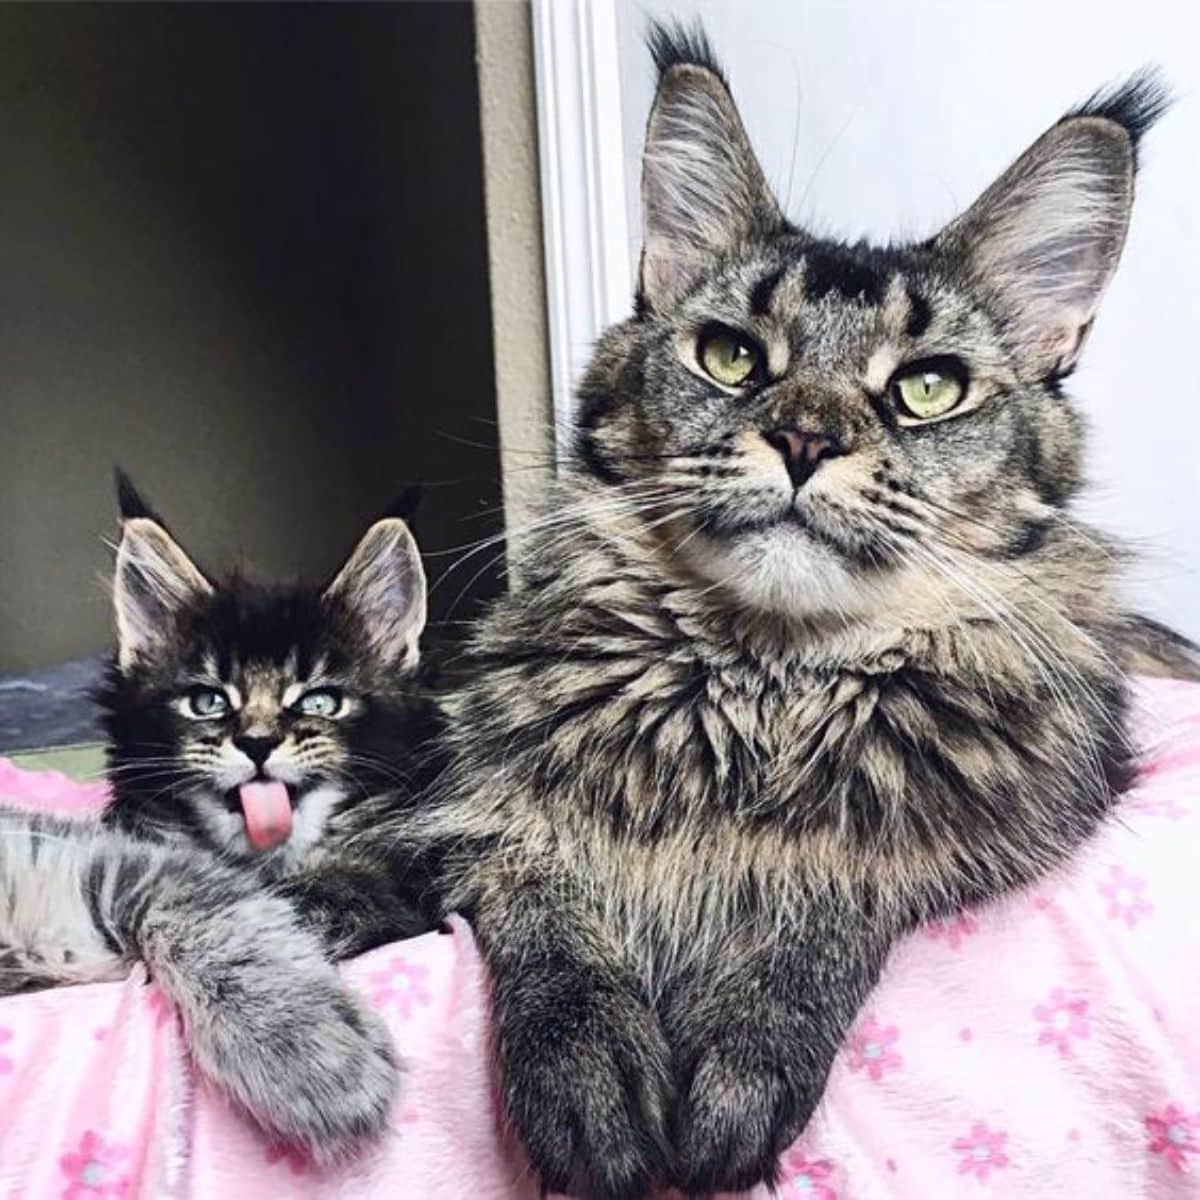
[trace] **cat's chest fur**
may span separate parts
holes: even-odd
[[[539,845],[581,879],[634,937],[630,915],[669,908],[679,928],[751,895],[765,900],[848,884],[881,896],[891,888],[964,898],[1004,877],[1008,884],[1032,874],[1090,832],[1119,788],[1127,753],[1121,730],[1122,687],[1104,673],[1102,656],[1084,657],[1056,680],[1013,646],[1000,626],[953,630],[815,631],[727,617],[670,595],[605,584],[570,609],[556,606],[553,595],[520,598],[494,615],[478,644],[479,675],[466,696],[460,747],[469,780],[487,781],[470,809],[489,815],[492,836]]]

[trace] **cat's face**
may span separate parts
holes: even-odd
[[[371,528],[333,583],[324,590],[259,587],[237,577],[215,584],[203,576],[156,520],[137,516],[124,522],[114,585],[120,648],[105,697],[116,799],[126,825],[140,820],[199,834],[203,841],[237,855],[302,854],[318,839],[332,810],[345,802],[406,785],[401,765],[414,695],[417,641],[425,615],[425,585],[416,546],[402,520],[383,520]]]
[[[1145,80],[1055,125],[965,214],[929,242],[881,249],[823,241],[787,224],[770,194],[723,81],[696,45],[657,45],[663,75],[648,128],[643,180],[645,231],[639,316],[604,335],[582,390],[578,462],[614,490],[614,504],[641,511],[669,553],[748,605],[795,614],[863,615],[931,601],[929,579],[970,576],[987,562],[1010,563],[1037,552],[1057,511],[1080,483],[1081,423],[1058,383],[1072,368],[1123,244],[1132,195],[1135,139],[1163,102]]]

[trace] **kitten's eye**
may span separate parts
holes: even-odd
[[[305,716],[328,718],[336,717],[342,710],[344,702],[341,693],[335,689],[323,688],[307,692],[296,701],[294,707],[297,712]]]
[[[918,367],[894,378],[891,387],[893,401],[901,414],[921,420],[927,420],[946,415],[962,401],[966,391],[964,379],[956,372],[927,365]]]
[[[194,689],[187,695],[184,707],[187,716],[197,719],[215,719],[226,715],[231,707],[228,698],[220,689],[200,687]]]
[[[760,347],[745,335],[725,326],[713,325],[703,331],[698,338],[696,350],[697,360],[704,371],[716,382],[727,387],[740,387],[762,375],[765,357]]]

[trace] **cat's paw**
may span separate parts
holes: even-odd
[[[388,1029],[376,1015],[362,1007],[332,978],[313,980],[286,1006],[264,997],[262,1003],[223,1008],[208,1018],[197,1016],[188,1036],[200,1069],[254,1118],[268,1134],[304,1149],[317,1163],[328,1164],[346,1159],[384,1134],[398,1089],[399,1070]]]
[[[813,1110],[820,1088],[806,1087],[803,1078],[796,1078],[782,1065],[747,1069],[744,1058],[719,1042],[702,1052],[675,1118],[676,1164],[672,1183],[690,1196],[747,1190],[760,1183],[775,1182],[779,1156],[802,1130]]]
[[[669,1174],[669,1155],[665,1130],[670,1101],[669,1051],[656,1017],[630,997],[625,1003],[607,1005],[586,1022],[568,1031],[554,1022],[542,1023],[535,1014],[509,1021],[497,1034],[506,1112],[522,1138],[531,1162],[547,1189],[588,1200],[640,1200]]]

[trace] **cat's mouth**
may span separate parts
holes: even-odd
[[[265,778],[255,778],[228,790],[224,797],[226,805],[232,813],[240,813],[243,819],[247,840],[256,852],[265,852],[281,844],[291,836],[294,820],[294,812],[298,799],[295,788],[278,780]]]
[[[895,565],[896,556],[891,543],[875,529],[875,522],[867,518],[852,505],[822,496],[814,502],[811,497],[800,503],[794,497],[790,503],[760,514],[725,516],[708,520],[703,528],[710,539],[730,543],[746,535],[780,535],[779,549],[786,553],[794,538],[832,554],[840,561],[863,570],[884,568]]]
[[[721,514],[715,519],[710,518],[705,524],[706,531],[719,538],[731,539],[747,534],[775,531],[793,532],[827,545],[831,549],[843,549],[834,529],[824,513],[812,506],[801,507],[793,501],[785,505],[779,505],[766,512],[750,513]]]

